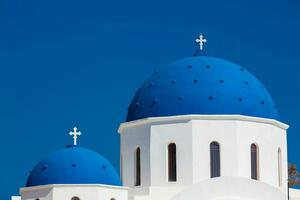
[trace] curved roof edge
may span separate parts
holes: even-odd
[[[172,197],[171,200],[183,200],[187,199],[194,200],[203,199],[201,200],[222,199],[233,199],[238,200],[242,199],[253,200],[266,200],[264,199],[281,200],[286,199],[286,193],[281,190],[281,189],[267,183],[262,182],[243,177],[226,176],[222,176],[202,181],[188,188],[183,190],[177,194]],[[261,195],[263,194],[269,194],[267,195]]]
[[[57,188],[60,187],[93,187],[110,188],[117,189],[128,190],[129,188],[125,186],[110,185],[102,184],[50,184],[46,185],[42,185],[36,186],[24,187],[20,188],[20,192],[27,192],[46,189],[51,189],[55,187]]]
[[[289,125],[274,119],[262,118],[258,117],[254,117],[242,115],[202,115],[192,114],[190,115],[179,115],[175,116],[157,117],[152,117],[126,122],[120,124],[118,131],[121,135],[125,128],[132,127],[140,125],[153,123],[156,122],[172,122],[180,120],[184,120],[188,121],[193,120],[233,120],[246,121],[262,123],[270,124],[282,129],[287,130],[289,127]]]

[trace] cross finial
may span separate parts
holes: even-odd
[[[200,37],[196,39],[196,43],[199,43],[200,47],[200,50],[203,50],[203,47],[204,43],[208,42],[207,41],[202,34],[202,33],[198,36]]]
[[[70,134],[68,135],[73,135],[74,144],[76,147],[77,143],[77,139],[79,135],[80,137],[81,133],[82,132],[77,132],[77,128],[75,126],[73,129],[73,133],[72,131],[68,133]]]

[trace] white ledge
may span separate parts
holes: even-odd
[[[62,187],[95,187],[115,189],[128,190],[128,187],[122,186],[109,185],[101,184],[50,184],[46,185],[34,186],[28,187],[24,187],[20,189],[20,192],[26,192],[39,190],[46,189],[51,189],[55,187],[55,188]]]
[[[247,116],[243,115],[197,115],[191,114],[193,115],[179,115],[175,116],[157,117],[151,117],[132,121],[128,122],[121,123],[119,127],[118,131],[121,135],[125,128],[133,127],[135,126],[149,124],[157,122],[167,122],[171,123],[175,121],[182,120],[186,121],[195,120],[234,120],[245,121],[261,123],[270,124],[278,127],[282,129],[287,130],[289,127],[289,125],[273,119],[264,118]]]

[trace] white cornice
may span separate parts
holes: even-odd
[[[149,124],[157,122],[162,122],[167,123],[165,122],[171,123],[180,120],[180,121],[201,120],[234,120],[245,121],[261,123],[270,124],[278,127],[282,129],[287,130],[289,127],[289,125],[273,119],[254,117],[247,116],[241,115],[195,115],[191,114],[193,115],[179,115],[175,116],[159,117],[151,117],[132,121],[128,122],[121,123],[119,127],[118,132],[121,134],[125,128],[127,128],[142,125]]]
[[[20,189],[20,193],[33,191],[40,190],[50,189],[54,188],[65,187],[96,187],[112,189],[128,190],[128,188],[123,186],[106,185],[102,184],[47,184],[49,185],[44,185],[28,187],[24,187]]]

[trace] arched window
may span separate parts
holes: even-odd
[[[72,200],[80,200],[80,198],[76,196],[75,196],[70,199]]]
[[[135,186],[140,186],[141,184],[141,161],[140,154],[141,152],[140,147],[137,147],[135,153]]]
[[[174,143],[172,143],[168,145],[168,180],[169,182],[173,182],[177,181],[177,169],[176,152],[176,144]]]
[[[279,187],[283,186],[282,185],[282,153],[280,148],[278,148],[278,179]]]
[[[259,155],[258,148],[256,144],[251,144],[251,179],[258,180],[259,176],[259,163],[258,158],[259,160]]]
[[[214,141],[210,143],[210,160],[211,174],[211,178],[215,177],[219,177],[220,175],[220,147],[219,143]]]

